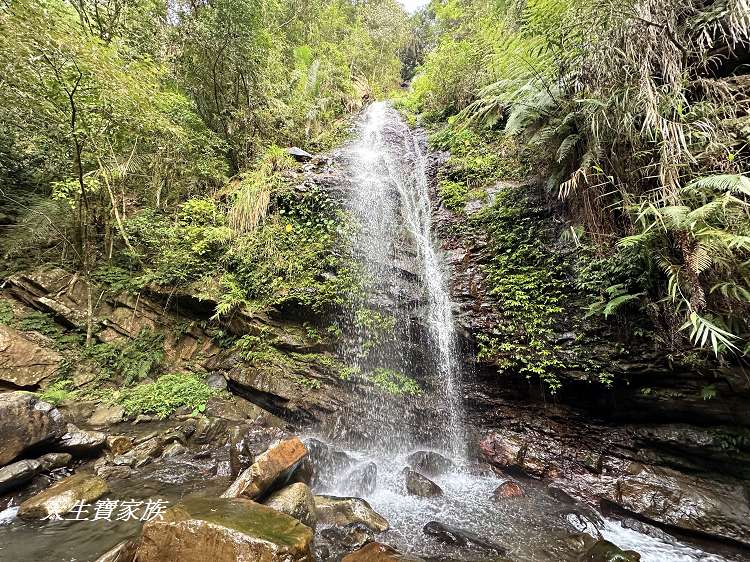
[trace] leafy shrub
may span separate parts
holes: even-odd
[[[367,378],[374,386],[391,394],[396,396],[409,395],[416,396],[422,393],[421,389],[414,379],[394,370],[383,368],[378,368],[368,374]]]
[[[113,342],[97,344],[84,348],[83,357],[92,361],[109,378],[120,377],[126,385],[139,381],[154,373],[160,365],[164,357],[164,336],[144,328],[135,339],[121,339]]]
[[[128,415],[146,414],[155,415],[162,419],[167,417],[180,407],[188,407],[194,412],[200,412],[204,410],[207,402],[210,398],[219,394],[220,392],[207,386],[205,382],[192,373],[166,374],[151,383],[141,384],[129,389],[123,390],[118,400]]]
[[[39,395],[39,398],[56,406],[66,400],[76,398],[76,391],[72,390],[73,381],[66,379],[62,379],[52,384]]]

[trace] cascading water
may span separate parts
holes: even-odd
[[[457,560],[487,560],[489,554],[438,542],[423,532],[426,522],[435,521],[463,529],[508,549],[508,557],[517,562],[578,560],[580,555],[571,551],[571,534],[580,531],[602,535],[621,546],[643,552],[643,562],[722,562],[723,557],[706,554],[675,541],[655,539],[621,527],[616,521],[606,521],[597,529],[576,527],[581,520],[573,508],[550,497],[543,486],[525,482],[526,497],[498,502],[493,500],[493,491],[503,481],[468,458],[462,411],[461,373],[464,367],[458,349],[447,280],[438,247],[432,235],[427,152],[422,139],[385,103],[374,103],[365,111],[359,126],[357,139],[344,154],[350,186],[347,208],[356,226],[351,245],[363,279],[363,290],[340,323],[344,343],[340,355],[356,378],[354,397],[348,408],[323,436],[327,444],[308,440],[308,446],[325,450],[314,484],[315,493],[363,497],[390,522],[390,530],[378,536],[378,540],[411,554]],[[435,497],[421,497],[407,494],[403,470],[409,463],[411,453],[429,448],[453,459],[453,469],[431,477],[443,491]],[[402,391],[412,379],[422,388],[419,395]],[[383,385],[396,394],[390,398]]]
[[[363,295],[353,304],[349,320],[345,325],[343,357],[360,372],[386,384],[403,385],[413,379],[424,381],[426,397],[396,400],[387,399],[377,387],[363,396],[354,420],[345,416],[341,421],[340,432],[345,433],[354,427],[360,435],[358,445],[373,451],[392,453],[413,447],[421,440],[412,427],[424,422],[406,422],[417,415],[413,406],[420,401],[432,404],[431,444],[457,460],[464,458],[464,444],[457,345],[446,278],[432,237],[426,154],[419,140],[393,109],[382,103],[375,103],[368,108],[360,125],[358,142],[351,147],[348,172],[353,182],[348,203],[349,210],[357,226],[351,243],[364,280]]]

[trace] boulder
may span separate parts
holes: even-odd
[[[294,438],[278,441],[271,445],[266,452],[258,456],[254,463],[242,473],[222,496],[223,498],[242,497],[255,499],[271,491],[274,486],[283,484],[307,455],[307,450],[299,438]]]
[[[429,497],[440,496],[443,494],[443,490],[435,483],[429,479],[415,471],[408,469],[404,469],[404,475],[407,492],[411,495],[423,497]]]
[[[124,454],[115,456],[113,463],[119,466],[126,466],[138,468],[151,462],[153,458],[159,457],[163,450],[163,442],[159,437],[153,436],[138,444]]]
[[[642,559],[639,554],[633,551],[624,551],[615,545],[605,540],[599,540],[587,551],[581,559],[581,562],[638,562]]]
[[[92,455],[103,448],[106,440],[106,434],[102,432],[82,430],[73,424],[68,423],[66,432],[57,443],[55,447],[58,450],[70,453],[77,456],[87,456]]]
[[[373,542],[342,558],[342,562],[419,562],[423,559],[410,556],[403,555],[390,546],[379,543]]]
[[[181,455],[187,452],[189,450],[184,445],[178,442],[172,442],[163,449],[162,458],[169,458]]]
[[[205,381],[207,386],[213,389],[221,391],[227,390],[227,382],[226,378],[222,375],[218,373],[214,373],[209,375],[208,375]]]
[[[39,383],[55,374],[62,359],[61,355],[55,351],[37,343],[30,337],[6,325],[0,325],[0,381],[16,387],[36,387]]]
[[[94,411],[88,420],[89,424],[95,427],[104,427],[113,425],[122,422],[124,415],[124,407],[117,405],[112,406],[100,405]]]
[[[0,469],[0,494],[17,487],[29,481],[41,470],[42,466],[40,462],[36,460],[21,460],[6,466]]]
[[[430,521],[423,528],[423,532],[427,535],[433,537],[440,542],[454,546],[476,550],[492,554],[498,556],[502,556],[506,553],[506,549],[471,532],[446,525],[436,521]]]
[[[501,500],[510,498],[525,497],[525,492],[517,482],[511,480],[507,480],[498,486],[493,493],[493,498],[496,500]]]
[[[455,468],[454,463],[449,459],[433,451],[418,451],[407,456],[407,463],[412,469],[423,475],[434,477],[449,472]]]
[[[49,403],[41,401],[35,396],[25,392],[17,391],[0,394],[0,450],[0,466],[7,464],[28,448],[52,441],[65,433],[65,425],[62,414]]]
[[[353,469],[347,476],[344,485],[347,492],[353,495],[358,496],[370,495],[375,491],[377,483],[377,465],[373,462],[367,462]]]
[[[366,501],[360,498],[325,496],[314,496],[319,523],[330,525],[345,526],[354,523],[360,523],[378,533],[389,529],[389,524],[387,520],[372,509]]]
[[[42,456],[38,459],[41,465],[42,470],[50,471],[67,466],[72,460],[72,455],[68,453],[49,453]]]
[[[155,519],[145,524],[137,547],[136,558],[139,562],[233,562],[240,560],[252,561],[307,562],[312,560],[311,546],[313,531],[294,518],[268,507],[243,498],[186,498],[184,502],[166,511],[161,519]]]
[[[294,483],[274,493],[264,502],[267,506],[293,517],[314,530],[317,522],[317,517],[315,501],[312,493],[309,487],[303,483]]]
[[[57,482],[42,492],[24,501],[19,507],[18,516],[24,519],[40,519],[68,513],[79,501],[89,503],[99,498],[109,491],[106,481],[100,477],[85,473],[78,473]]]

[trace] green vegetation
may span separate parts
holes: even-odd
[[[122,338],[109,343],[100,343],[84,348],[82,356],[93,364],[94,368],[99,371],[101,378],[120,382],[129,385],[142,380],[158,371],[164,358],[164,336],[144,328],[135,339]]]
[[[513,243],[523,248],[527,233],[511,232],[505,240],[495,239],[495,250],[507,249],[507,255],[493,254],[488,267],[494,292],[518,311],[531,307],[520,331],[538,322],[545,325],[570,287],[584,296],[579,308],[595,316],[628,318],[633,335],[652,334],[672,355],[689,354],[693,347],[708,349],[724,361],[745,353],[750,332],[750,176],[747,70],[741,59],[750,42],[750,15],[744,2],[729,0],[705,6],[686,1],[616,2],[609,0],[528,0],[522,2],[432,1],[422,18],[432,22],[421,37],[436,47],[422,56],[410,94],[401,104],[441,128],[434,141],[454,152],[439,189],[447,208],[460,211],[471,189],[486,187],[492,179],[521,179],[533,171],[546,181],[547,201],[554,203],[559,232],[548,235],[577,250],[579,258],[569,265],[569,288],[559,274],[560,264],[544,264],[526,244],[523,260]],[[501,138],[519,151],[521,168],[503,166],[510,152],[481,154],[482,148]],[[552,370],[557,367],[554,347],[529,340],[523,344],[546,356]],[[532,263],[535,271],[517,270],[520,262]],[[516,271],[509,280],[492,273]]]
[[[417,396],[423,392],[415,380],[403,374],[390,369],[382,368],[378,368],[366,375],[366,379],[370,381],[375,387],[388,393],[397,396],[408,395]]]
[[[127,415],[150,414],[163,419],[167,417],[179,408],[186,407],[194,413],[204,412],[207,403],[210,398],[219,394],[216,390],[209,387],[196,375],[189,373],[180,373],[178,374],[167,374],[160,377],[154,382],[141,384],[122,391],[119,396],[118,401],[124,408]]]

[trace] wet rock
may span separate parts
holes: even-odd
[[[361,523],[377,533],[389,530],[388,521],[372,509],[370,505],[364,500],[359,498],[326,496],[314,496],[319,523],[330,525],[345,526],[354,523]]]
[[[106,465],[95,468],[95,474],[106,480],[119,480],[128,478],[133,474],[133,470],[128,466],[121,466]]]
[[[417,472],[406,468],[404,472],[405,483],[407,491],[410,495],[414,495],[422,497],[428,497],[441,496],[443,493],[442,489],[435,483]]]
[[[270,491],[273,487],[285,483],[307,454],[307,450],[299,438],[295,437],[290,439],[279,441],[271,445],[266,452],[258,456],[255,462],[241,474],[222,496],[224,498],[238,497],[242,496],[252,499],[257,498]]]
[[[52,441],[65,433],[65,424],[61,413],[49,403],[41,401],[35,395],[18,391],[0,394],[0,466],[7,464],[28,448]]]
[[[547,494],[551,497],[562,503],[568,504],[572,505],[576,503],[575,499],[570,496],[567,492],[556,486],[551,485],[547,487]]]
[[[613,544],[605,540],[598,540],[586,553],[581,559],[581,562],[639,562],[641,558],[639,554],[633,551],[624,551]]]
[[[339,550],[345,551],[349,551],[360,548],[370,542],[374,541],[375,533],[368,527],[360,523],[354,523],[341,527],[330,527],[321,531],[321,536]]]
[[[672,537],[668,533],[654,526],[632,518],[624,518],[619,522],[623,528],[630,529],[665,542],[672,542]]]
[[[0,382],[4,382],[16,387],[35,387],[42,381],[52,376],[57,370],[62,359],[61,355],[55,351],[36,342],[33,338],[6,325],[0,325]]]
[[[82,430],[73,424],[68,424],[66,432],[57,443],[55,448],[61,451],[70,453],[77,456],[86,456],[94,454],[103,448],[106,440],[106,434],[102,432]]]
[[[57,515],[63,515],[67,513],[80,501],[89,503],[99,498],[109,491],[106,481],[100,477],[85,473],[77,473],[55,483],[47,489],[25,501],[19,506],[18,517],[25,519],[39,519]]]
[[[188,498],[182,503],[166,511],[162,520],[155,519],[144,525],[141,538],[138,544],[136,558],[140,562],[235,562],[239,560],[248,560],[290,562],[308,562],[312,560],[311,545],[313,534],[311,529],[290,516],[244,498]]]
[[[159,421],[159,417],[155,416],[143,414],[138,414],[131,424],[135,425]]]
[[[584,533],[593,537],[601,538],[601,530],[604,526],[602,519],[594,512],[589,512],[587,515],[580,511],[575,511],[562,514],[566,522],[573,528],[580,533]]]
[[[131,540],[127,540],[118,544],[98,558],[95,562],[133,562],[136,553],[137,543]]]
[[[67,466],[72,460],[72,455],[68,453],[49,453],[42,456],[38,459],[41,465],[42,470],[50,471]]]
[[[750,527],[746,524],[750,519],[750,508],[748,504],[744,485],[739,482],[712,480],[695,477],[667,469],[648,468],[635,475],[628,475],[618,479],[609,486],[603,486],[599,492],[600,496],[631,512],[656,522],[673,526],[693,532],[706,533],[750,545]]]
[[[440,454],[433,451],[418,451],[407,456],[407,462],[411,468],[423,475],[435,477],[451,471],[456,467],[453,462]]]
[[[348,493],[357,496],[370,495],[375,491],[377,484],[377,465],[373,462],[368,462],[357,467],[347,475],[344,485]]]
[[[308,451],[308,455],[294,474],[294,478],[311,486],[319,484],[332,482],[336,474],[342,473],[354,465],[355,461],[343,451],[337,450],[318,439],[308,438],[303,441]]]
[[[118,405],[110,406],[101,405],[96,408],[88,420],[89,424],[95,427],[101,427],[110,426],[121,422],[124,417],[124,408]]]
[[[205,444],[209,443],[214,444],[222,440],[222,435],[226,434],[227,422],[219,418],[210,418],[203,416],[197,419],[195,426],[195,430],[190,439],[197,444]]]
[[[67,399],[58,404],[57,408],[63,413],[66,420],[77,425],[88,423],[88,420],[99,405],[97,402],[89,400]]]
[[[112,463],[119,466],[126,466],[138,468],[144,466],[160,455],[163,449],[163,442],[157,437],[151,437],[140,443],[124,454],[115,456]]]
[[[285,148],[285,152],[295,160],[299,162],[303,162],[311,160],[314,156],[308,152],[296,146]]]
[[[424,534],[431,536],[443,543],[463,548],[479,550],[501,556],[505,554],[506,549],[473,533],[443,524],[436,521],[430,521],[423,528]]]
[[[373,542],[342,558],[342,562],[419,562],[424,559],[403,555],[395,549],[387,545],[379,543]]]
[[[132,449],[133,445],[133,438],[125,435],[109,435],[106,439],[107,448],[115,455],[121,455]]]
[[[317,515],[314,497],[309,487],[303,483],[294,483],[272,494],[263,504],[295,518],[305,525],[313,529],[315,528],[317,521]]]
[[[42,466],[40,462],[36,460],[22,460],[8,465],[0,469],[0,494],[17,487],[29,481],[41,470]]]
[[[507,480],[498,486],[493,493],[493,497],[496,501],[510,498],[525,497],[525,492],[517,482],[511,480]]]
[[[165,447],[162,454],[162,458],[169,458],[181,455],[188,451],[187,447],[178,442],[173,442]]]

